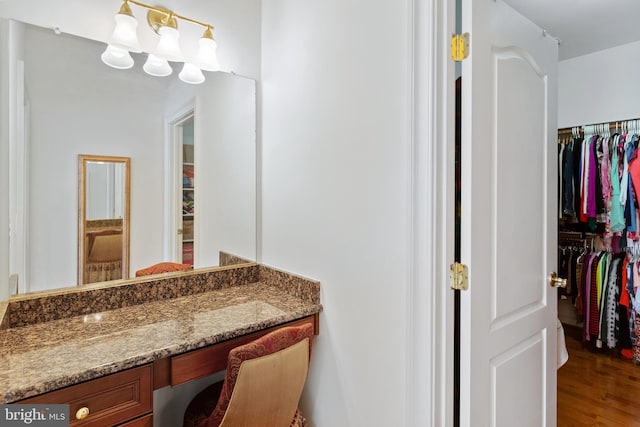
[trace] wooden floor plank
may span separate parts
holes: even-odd
[[[604,426],[640,427],[640,368],[631,361],[620,357],[616,351],[594,351],[589,344],[584,345],[578,335],[569,330],[566,335],[566,342],[569,355],[569,361],[558,370],[558,427]]]

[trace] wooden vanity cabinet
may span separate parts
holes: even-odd
[[[175,386],[196,379],[222,371],[226,369],[228,355],[230,350],[238,346],[243,345],[279,328],[287,326],[298,326],[308,323],[314,326],[314,333],[317,334],[319,330],[318,325],[318,315],[316,314],[283,324],[268,328],[209,346],[171,357],[170,361],[165,366],[166,372],[158,378],[165,377],[167,382],[158,384],[160,386],[168,385]],[[157,366],[155,372],[159,375],[161,371]]]
[[[120,425],[119,427],[153,427],[153,416],[154,415],[150,414],[143,417],[138,418]]]
[[[130,427],[149,427],[153,425],[153,404],[152,400],[153,392],[153,374],[152,365],[148,364],[109,375],[23,400],[15,403],[54,404],[61,404],[68,403],[70,407],[70,426],[95,427],[122,425]],[[77,419],[77,413],[83,408],[88,408],[88,415],[82,419]]]
[[[174,386],[224,370],[226,366],[229,351],[234,347],[245,344],[276,329],[286,326],[295,326],[308,323],[313,325],[315,334],[319,334],[319,317],[317,313],[302,318],[234,338],[181,354],[158,359],[151,363],[115,373],[33,397],[14,403],[55,404],[69,403],[70,407],[70,426],[95,427],[117,426],[124,427],[153,427],[153,390],[168,386]],[[87,408],[90,412],[85,418],[78,420],[75,415],[83,408]]]

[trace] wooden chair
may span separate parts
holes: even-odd
[[[263,336],[247,344],[232,349],[228,355],[227,369],[224,381],[212,385],[200,392],[191,402],[185,412],[183,427],[300,427],[308,425],[297,407],[306,379],[313,336],[313,327],[310,323],[299,326],[284,327]]]

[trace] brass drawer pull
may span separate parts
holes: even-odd
[[[76,419],[78,420],[82,420],[86,418],[89,414],[89,408],[85,407],[81,407],[76,413]]]

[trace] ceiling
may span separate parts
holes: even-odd
[[[640,28],[637,23],[640,12],[640,0],[504,0],[510,5],[535,23],[549,34],[560,39],[559,55],[561,60],[583,55],[616,46],[640,40]]]

